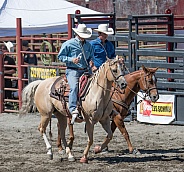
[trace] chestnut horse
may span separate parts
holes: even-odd
[[[127,83],[127,86],[123,93],[123,95],[121,90],[119,90],[113,93],[112,98],[114,109],[117,113],[112,116],[111,129],[113,133],[114,133],[117,127],[120,131],[124,137],[128,145],[129,153],[138,154],[139,152],[138,150],[134,149],[131,143],[128,132],[127,131],[124,122],[124,120],[127,116],[129,109],[131,103],[133,99],[141,89],[143,91],[147,94],[145,95],[149,97],[152,102],[156,102],[159,98],[159,97],[156,85],[157,81],[155,76],[155,72],[156,72],[158,68],[150,68],[143,66],[142,65],[142,70],[138,70],[133,72],[126,75],[125,74],[125,79]],[[69,143],[71,147],[72,146],[74,138],[72,126],[69,126],[70,135],[70,139]],[[61,153],[63,149],[62,149],[60,136],[58,133],[57,145],[59,149],[60,154]],[[96,146],[95,149],[95,153],[98,153],[105,149],[99,146]],[[107,142],[108,137],[107,136],[104,142],[104,143]],[[143,99],[145,98],[144,96]]]
[[[126,82],[123,75],[124,73],[124,65],[122,59],[119,59],[118,56],[114,59],[107,60],[91,78],[91,81],[86,92],[85,99],[81,101],[81,106],[82,114],[86,123],[86,129],[88,136],[88,141],[87,146],[84,151],[83,156],[79,162],[88,163],[88,153],[91,146],[93,142],[93,138],[94,126],[99,121],[103,128],[108,134],[106,142],[100,146],[104,149],[112,138],[112,133],[110,125],[110,118],[109,116],[113,108],[113,104],[111,100],[111,91],[112,83],[115,83],[122,89],[126,87]],[[29,110],[31,105],[35,105],[37,108],[41,116],[41,120],[40,124],[38,128],[43,137],[47,148],[48,153],[52,158],[52,148],[46,136],[46,128],[53,114],[57,117],[60,131],[60,136],[63,142],[69,161],[74,161],[75,159],[68,144],[67,143],[65,137],[65,132],[67,125],[67,117],[66,110],[60,101],[54,98],[49,95],[52,86],[54,82],[58,77],[52,77],[54,78],[49,78],[40,82],[36,81],[29,84],[25,87],[22,93],[22,102],[23,104],[20,113],[21,115],[26,114]]]

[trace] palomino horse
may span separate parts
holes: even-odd
[[[133,153],[135,154],[140,152],[135,149],[134,150],[130,140],[129,135],[127,131],[124,123],[124,119],[127,117],[127,113],[129,109],[131,103],[135,95],[141,90],[143,90],[150,98],[151,102],[155,102],[157,101],[159,97],[156,85],[157,80],[156,82],[155,72],[156,72],[158,68],[150,68],[142,66],[142,70],[139,70],[125,75],[125,79],[127,83],[127,87],[125,89],[123,95],[121,90],[119,90],[113,93],[112,98],[114,109],[117,113],[112,116],[111,130],[114,133],[117,127],[120,131],[124,137],[128,145],[129,153]],[[72,126],[69,126],[70,136],[70,144],[71,146],[74,139],[74,138]],[[62,149],[60,135],[58,135],[57,145],[59,149],[59,153]],[[100,153],[103,149],[103,147],[97,146],[95,148],[95,153]],[[104,143],[108,141],[107,137],[104,142]]]
[[[88,136],[88,141],[87,146],[80,161],[80,162],[85,163],[89,162],[87,157],[90,147],[93,143],[93,139],[94,125],[99,121],[108,135],[107,141],[100,146],[104,149],[112,138],[112,133],[110,125],[110,118],[109,116],[113,108],[113,104],[111,100],[111,91],[112,83],[115,83],[122,89],[126,87],[126,82],[123,76],[124,66],[123,61],[117,57],[112,60],[107,60],[92,77],[92,80],[90,84],[86,93],[85,99],[81,103],[82,114],[86,123],[86,129]],[[43,136],[49,154],[52,156],[52,148],[46,136],[46,128],[53,114],[57,117],[60,128],[60,135],[67,153],[69,162],[75,160],[72,154],[69,146],[66,141],[65,136],[65,130],[67,126],[67,115],[62,103],[49,95],[52,85],[57,78],[58,77],[54,77],[45,80],[41,82],[37,81],[35,85],[33,82],[26,86],[23,91],[22,98],[23,103],[22,108],[20,111],[20,114],[25,114],[33,103],[35,100],[35,104],[41,116],[41,121],[39,126],[39,130]],[[34,101],[32,99],[34,95]]]

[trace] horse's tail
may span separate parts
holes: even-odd
[[[22,116],[26,114],[27,113],[32,112],[32,110],[36,109],[36,104],[35,106],[34,98],[35,92],[38,86],[42,81],[43,80],[37,80],[35,81],[34,81],[27,85],[22,91],[22,106],[20,110],[19,111],[20,116]]]

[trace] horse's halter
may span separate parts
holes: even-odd
[[[142,79],[141,73],[140,71],[140,76],[142,84],[145,89],[141,89],[145,92],[146,96],[147,94],[150,98],[150,94],[151,90],[155,89],[158,90],[156,89],[158,88],[154,87],[149,88],[147,83],[150,82],[151,82],[151,80],[147,80],[147,76],[148,76],[152,73],[149,72],[148,74],[144,74],[144,79]],[[152,78],[156,86],[156,81],[157,83],[156,79],[155,74],[152,74]]]

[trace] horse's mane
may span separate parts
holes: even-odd
[[[137,70],[127,74],[128,75],[135,75],[137,73],[144,72],[143,69],[139,69],[141,70]],[[145,69],[149,70],[150,73],[155,73],[156,69],[157,68],[148,68],[148,67]],[[125,76],[126,76],[126,75],[125,74]]]
[[[127,74],[128,75],[133,75],[137,73],[139,73],[143,71],[142,69],[138,70],[137,70]]]
[[[96,72],[92,75],[91,79],[92,81],[90,85],[92,85],[92,83],[94,83],[97,79],[102,69],[103,70],[104,69],[106,62],[102,64]]]

